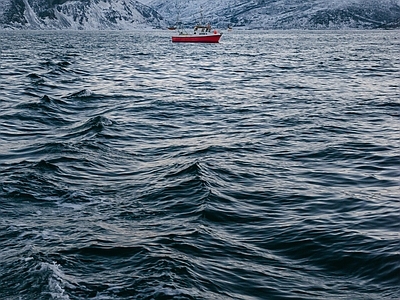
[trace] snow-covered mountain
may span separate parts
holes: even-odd
[[[177,0],[173,1],[157,0],[147,0],[148,4],[164,16],[169,23],[173,23],[179,14],[181,21],[188,24],[195,23],[200,17],[201,10],[205,21],[210,22],[215,26],[220,27],[231,25],[236,27],[241,26],[253,29],[332,29],[355,28],[400,28],[400,0],[211,0]]]
[[[10,28],[37,29],[134,29],[146,27],[155,28],[166,28],[167,24],[176,24],[177,18],[186,25],[191,26],[200,21],[202,12],[204,22],[209,22],[215,27],[224,28],[228,25],[252,29],[332,29],[355,28],[400,28],[400,0],[168,0],[47,0],[0,0],[0,27]]]
[[[40,29],[72,29],[91,30],[114,29],[132,29],[145,27],[158,28],[165,27],[163,17],[152,8],[134,0],[0,0],[0,26],[7,28]]]

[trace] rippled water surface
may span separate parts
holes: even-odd
[[[0,93],[0,299],[399,299],[400,291],[400,36],[399,31],[313,32],[225,32],[219,44],[171,44],[169,32],[1,32]]]

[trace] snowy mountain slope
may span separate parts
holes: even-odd
[[[28,29],[89,29],[93,30],[104,29],[135,29],[144,27],[161,28],[176,23],[178,15],[180,21],[189,26],[201,21],[201,11],[203,14],[203,21],[211,23],[214,27],[225,28],[229,25],[252,29],[332,29],[355,28],[400,28],[400,0],[169,0],[65,0],[0,0],[0,27]]]
[[[400,0],[252,0],[248,1],[242,0],[178,0],[174,1],[154,0],[143,0],[164,16],[169,23],[173,23],[179,13],[181,21],[187,24],[192,24],[198,21],[202,9],[204,16],[204,20],[218,27],[224,27],[229,24],[235,26],[245,26],[246,28],[267,29],[329,29],[352,28],[373,28],[400,27]]]
[[[84,30],[111,29],[132,29],[146,27],[160,28],[165,26],[162,16],[153,9],[135,0],[0,0],[0,22],[4,27],[15,28],[40,29],[80,29]]]
[[[4,12],[8,10],[11,4],[11,2],[7,1],[2,1],[0,0],[0,23],[3,23],[5,21],[4,18],[4,14],[1,12]]]

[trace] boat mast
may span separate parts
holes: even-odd
[[[179,2],[175,1],[175,9],[177,14],[176,21],[176,27],[179,27],[180,23],[180,11],[178,7],[178,3]]]
[[[203,8],[201,4],[200,9],[200,17],[201,15],[200,21],[200,25],[204,25],[204,21]]]

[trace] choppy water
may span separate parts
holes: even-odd
[[[1,32],[0,91],[0,299],[398,299],[400,294],[400,35],[398,31],[319,32],[225,32],[220,44],[172,44],[168,32],[14,32]]]

